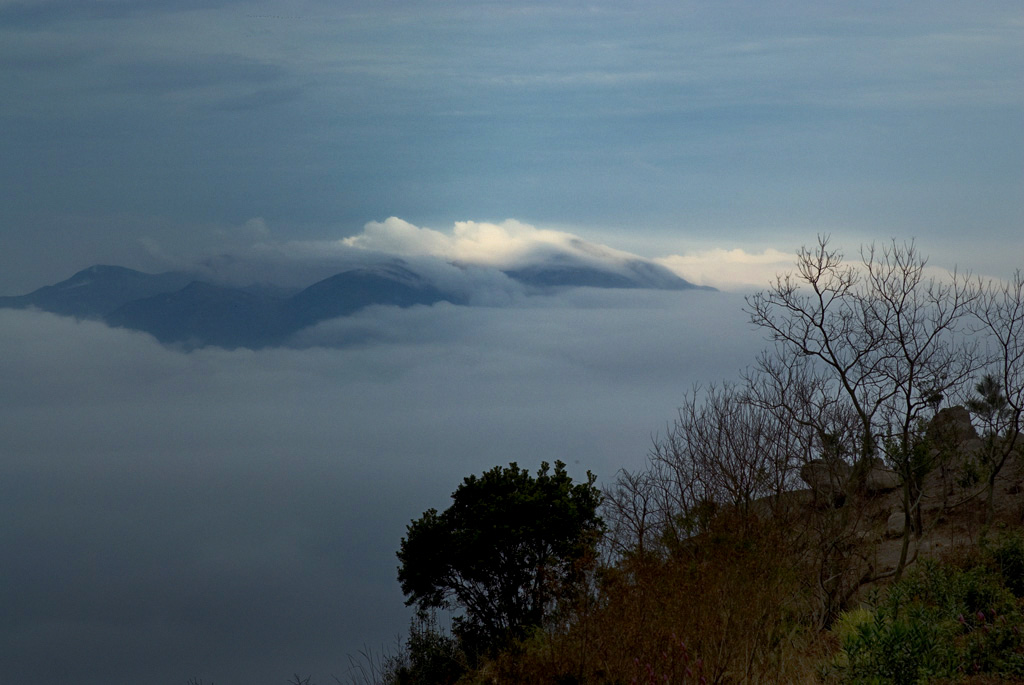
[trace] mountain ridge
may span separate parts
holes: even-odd
[[[161,342],[192,349],[209,345],[231,349],[241,347],[255,349],[283,345],[296,332],[330,319],[349,316],[369,306],[428,306],[444,301],[457,305],[471,305],[471,296],[458,288],[439,284],[423,270],[398,257],[355,265],[300,289],[262,282],[237,287],[192,271],[173,271],[151,274],[115,265],[95,265],[82,270],[65,280],[19,296],[0,297],[0,308],[33,308],[62,315],[101,320],[112,326],[147,332]],[[662,266],[640,259],[626,259],[600,264],[563,254],[515,268],[495,270],[532,294],[545,293],[571,288],[686,290],[715,290],[689,283]],[[465,269],[446,262],[447,268]]]

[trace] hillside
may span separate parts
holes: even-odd
[[[948,451],[936,446],[935,459],[921,490],[921,532],[910,532],[906,569],[896,578],[903,542],[903,491],[893,473],[879,464],[858,480],[848,465],[839,468],[841,485],[810,468],[802,470],[810,485],[751,502],[749,508],[725,505],[708,509],[684,525],[691,532],[680,539],[669,539],[664,531],[658,543],[646,550],[633,547],[595,575],[594,595],[571,604],[562,627],[553,627],[469,670],[459,683],[747,683],[770,682],[827,683],[1024,682],[1024,460],[1015,451],[995,480],[992,520],[986,523],[985,483],[976,479],[982,441],[970,424],[958,425],[965,432]],[[942,411],[931,427],[968,415],[961,406]],[[622,503],[622,491],[609,493],[613,507]],[[890,675],[866,680],[864,673]]]
[[[749,318],[773,342],[735,382],[696,386],[684,395],[676,417],[654,441],[643,468],[622,472],[602,491],[606,533],[591,557],[576,556],[588,583],[566,584],[542,618],[510,623],[509,634],[479,649],[457,618],[451,639],[414,623],[408,644],[409,673],[426,664],[423,637],[464,648],[464,683],[697,683],[822,682],[837,683],[1024,682],[1024,316],[1024,272],[1008,282],[975,282],[951,273],[939,280],[924,277],[926,261],[910,243],[862,249],[860,263],[849,265],[822,235],[817,245],[800,250],[797,269],[746,300]],[[535,577],[520,590],[529,598],[539,581]]]

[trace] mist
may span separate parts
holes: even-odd
[[[524,298],[507,307],[379,307],[302,332],[291,349],[174,351],[143,334],[31,311],[0,310],[0,348],[5,350],[0,401],[7,426],[0,437],[0,499],[5,521],[0,661],[12,683],[184,682],[192,676],[219,683],[277,683],[299,671],[323,683],[345,675],[349,654],[392,649],[411,617],[396,581],[396,552],[407,523],[430,507],[445,508],[462,477],[513,461],[529,469],[561,459],[577,479],[591,469],[602,483],[643,461],[653,435],[662,430],[691,385],[735,377],[763,344],[742,313],[740,295],[711,292],[608,291],[580,289],[549,297]]]

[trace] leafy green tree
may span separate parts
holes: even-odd
[[[983,376],[975,386],[976,397],[969,399],[966,403],[966,408],[980,418],[986,428],[995,425],[1008,414],[1008,402],[1000,382],[994,374],[990,373]]]
[[[534,477],[513,462],[508,468],[496,467],[480,476],[468,476],[452,495],[453,505],[441,513],[432,508],[408,526],[400,545],[398,577],[409,605],[415,604],[421,612],[436,608],[463,610],[452,626],[467,653],[471,655],[497,648],[543,622],[558,600],[581,581],[586,560],[590,558],[604,524],[597,513],[602,494],[594,485],[596,477],[588,472],[587,482],[574,484],[563,463],[557,460],[553,473],[545,461]]]
[[[1016,418],[1003,391],[1003,385],[993,373],[985,374],[975,386],[976,396],[966,401],[966,408],[981,422],[983,429],[983,447],[979,455],[985,468],[986,476],[986,524],[991,524],[994,514],[994,500],[995,480],[1012,453],[1018,440],[1016,429],[1010,427],[1015,418],[1019,425],[1019,410]]]

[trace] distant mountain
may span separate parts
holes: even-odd
[[[234,348],[239,347],[259,348],[281,344],[293,333],[322,321],[352,314],[370,305],[387,305],[407,307],[419,304],[428,305],[444,300],[459,303],[460,298],[437,289],[415,273],[400,265],[391,264],[368,268],[352,269],[323,280],[289,297],[268,294],[268,289],[243,289],[193,282],[180,291],[161,294],[127,303],[105,318],[110,325],[148,332],[162,342],[181,344],[189,348],[206,345]]]
[[[26,295],[11,297],[0,297],[0,308],[36,308],[53,313],[84,318],[101,318],[132,301],[180,289],[196,277],[183,272],[170,272],[158,274],[149,274],[118,266],[96,265],[81,271],[66,280],[56,284],[40,288]]]
[[[147,332],[162,342],[192,348],[211,345],[229,348],[246,347],[255,349],[285,344],[294,333],[325,320],[347,316],[372,305],[407,307],[447,302],[466,305],[468,296],[443,289],[400,259],[385,259],[379,262],[345,270],[298,291],[266,283],[238,287],[201,281],[187,272],[148,274],[117,266],[92,266],[64,281],[19,297],[0,297],[0,307],[15,308],[33,307],[58,314],[105,320],[109,325]],[[564,253],[547,256],[528,265],[503,272],[535,292],[574,287],[680,290],[698,288],[661,266],[641,259],[622,258],[608,253],[591,254],[584,258]]]
[[[163,343],[179,343],[189,348],[211,345],[228,348],[244,347],[259,348],[279,343],[288,335],[281,323],[283,299],[197,281],[193,281],[181,290],[129,302],[104,318],[110,325],[148,332]]]
[[[458,304],[464,304],[463,298],[440,290],[399,262],[377,266],[348,270],[314,284],[289,299],[286,304],[285,313],[286,326],[294,332],[323,320],[349,315],[369,305],[391,305],[401,307],[433,304],[443,300]]]
[[[542,289],[572,287],[676,290],[693,289],[709,289],[704,286],[696,286],[679,277],[663,266],[642,260],[627,260],[619,264],[595,266],[561,256],[544,262],[504,271],[506,275],[528,286]]]

